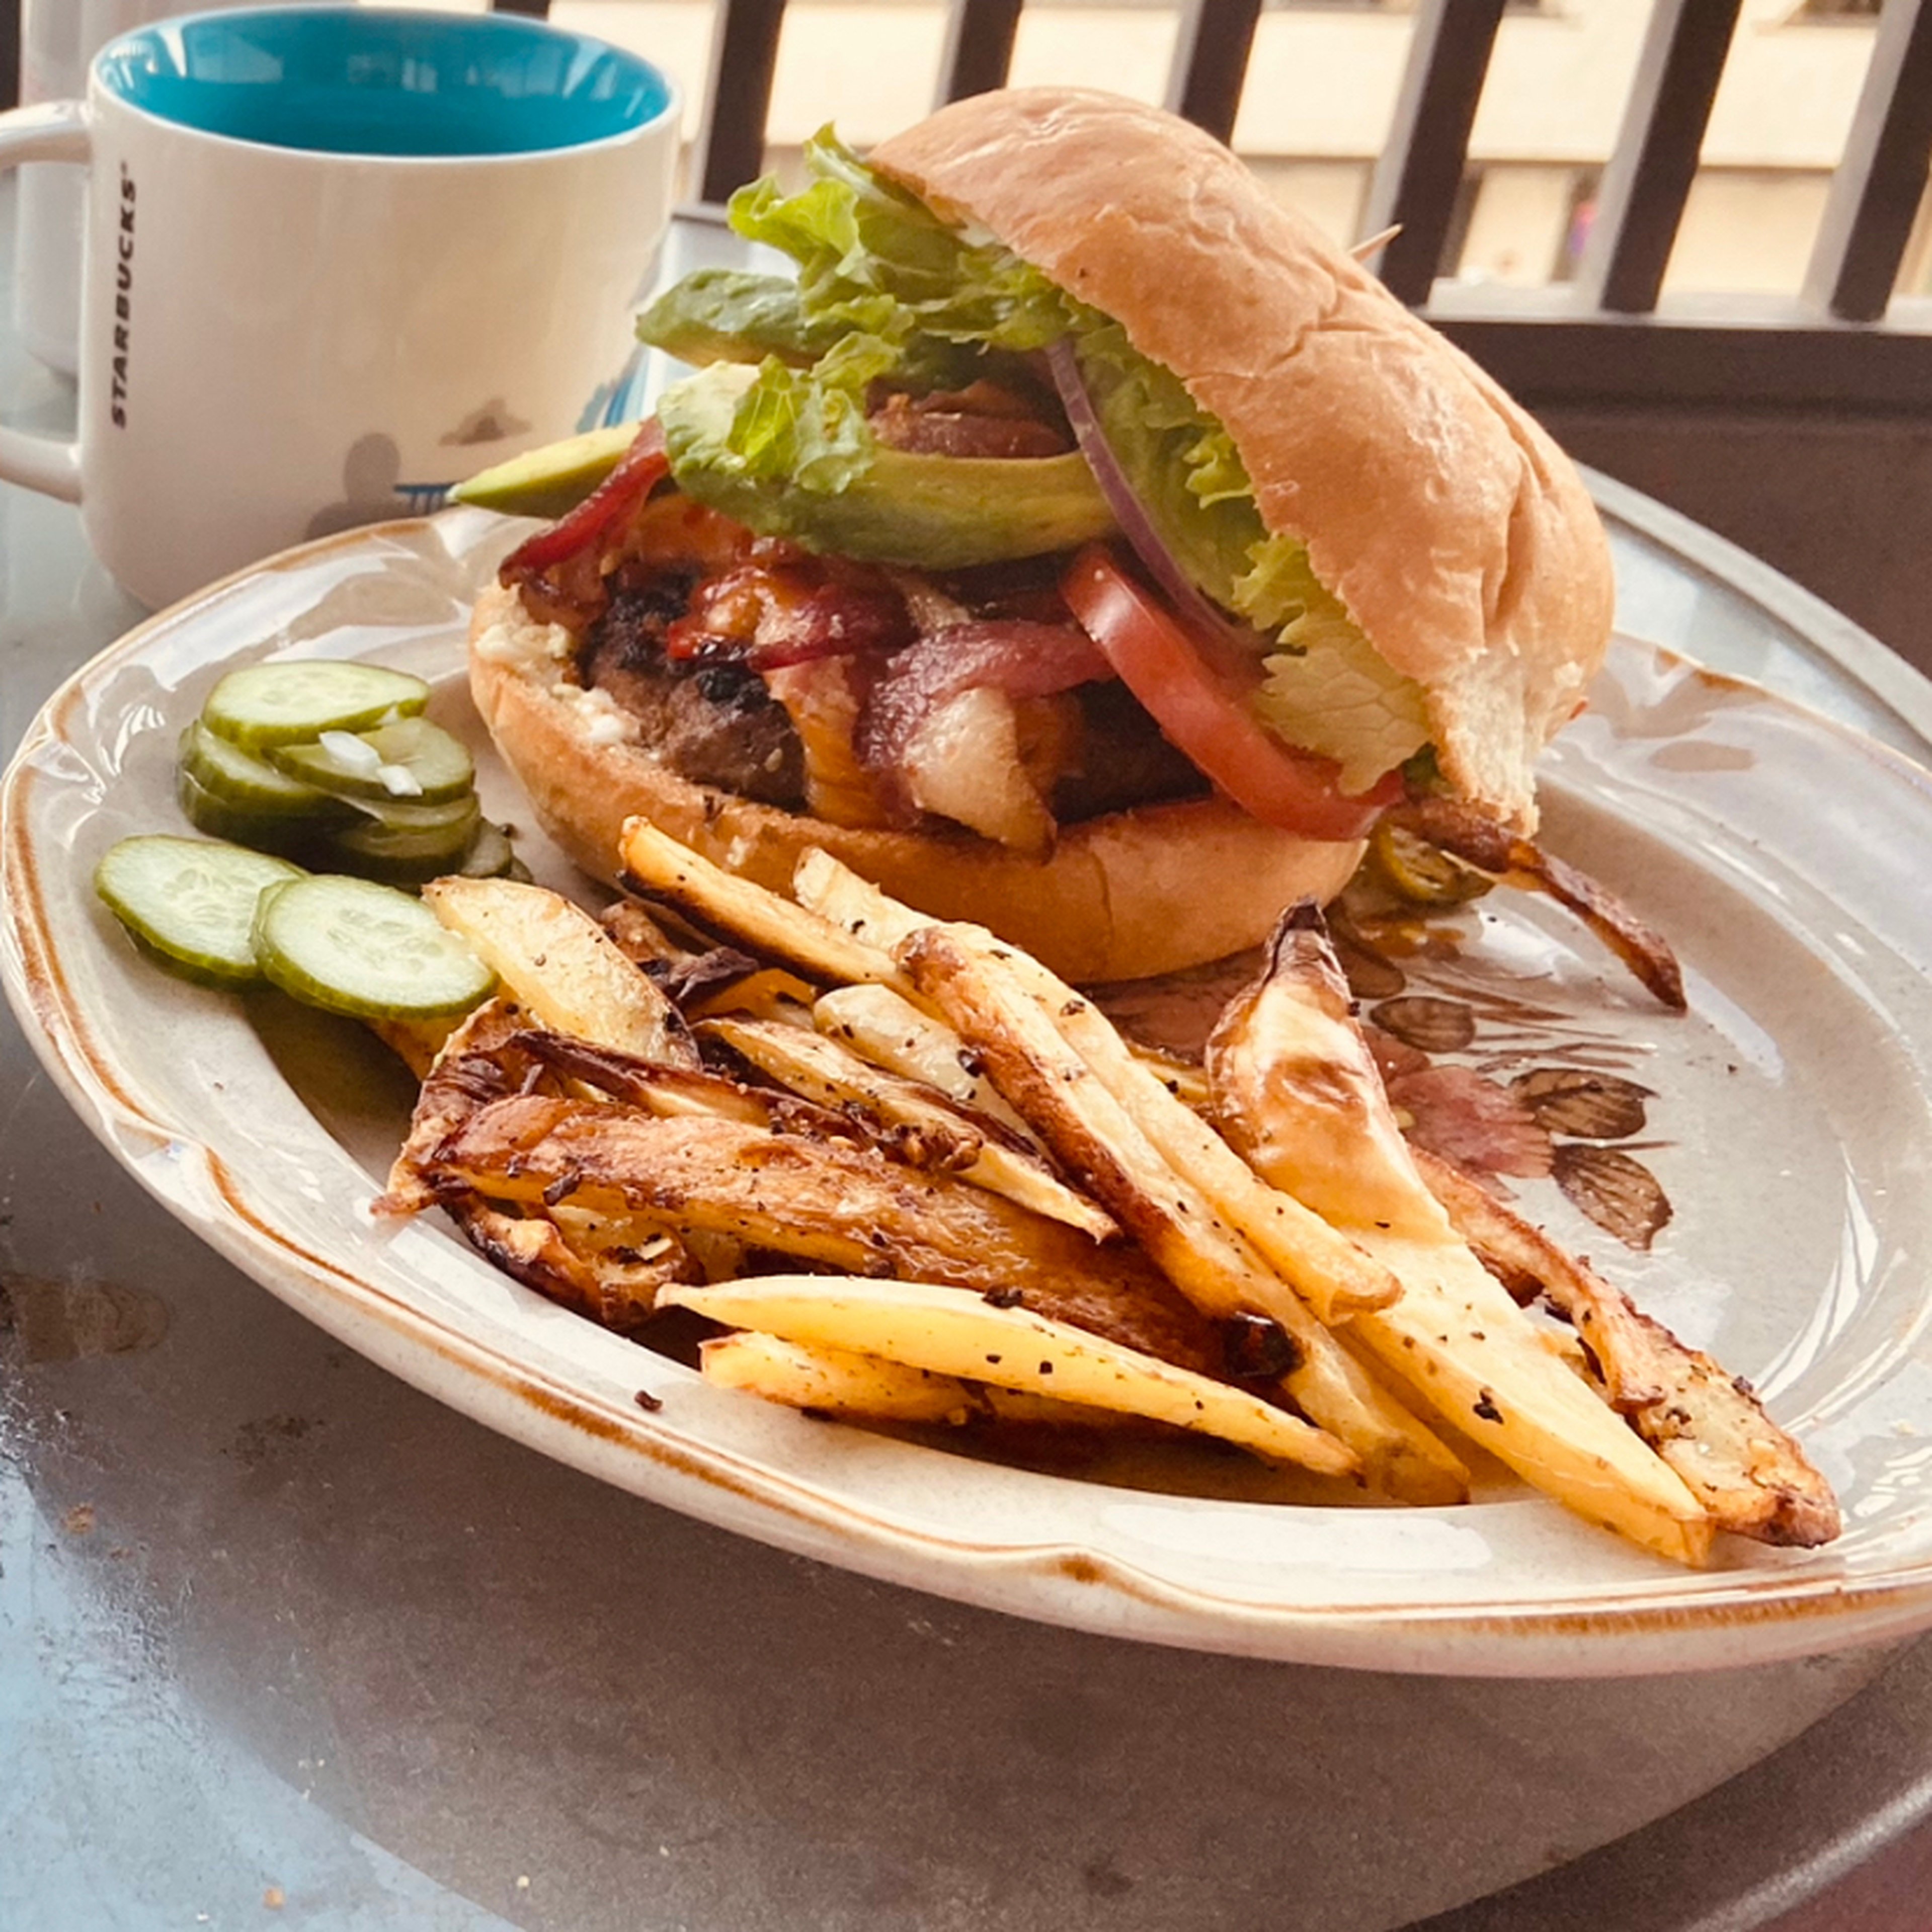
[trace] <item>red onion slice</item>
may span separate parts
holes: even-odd
[[[1228,616],[1199,590],[1160,536],[1148,512],[1134,490],[1106,436],[1079,364],[1072,336],[1057,339],[1047,350],[1047,359],[1064,408],[1078,443],[1128,543],[1190,629],[1202,640],[1226,646],[1244,662],[1250,681],[1258,681],[1260,657],[1275,647],[1273,639]],[[1236,668],[1232,662],[1223,668],[1232,674]]]

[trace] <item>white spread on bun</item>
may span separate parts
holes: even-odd
[[[1606,544],[1586,491],[1562,454],[1486,376],[1266,190],[1222,146],[1175,117],[1093,92],[1015,89],[956,104],[859,161],[826,134],[808,148],[813,184],[794,196],[763,182],[734,200],[734,226],[798,262],[796,280],[714,270],[686,279],[644,317],[644,338],[703,368],[668,392],[635,444],[584,500],[514,554],[476,615],[472,674],[482,712],[544,824],[591,872],[610,876],[622,818],[640,812],[724,862],[782,886],[800,850],[817,843],[922,908],[994,926],[1076,980],[1171,971],[1256,943],[1286,902],[1339,890],[1377,813],[1410,792],[1448,794],[1520,832],[1534,827],[1533,759],[1580,702],[1608,640],[1612,589]]]

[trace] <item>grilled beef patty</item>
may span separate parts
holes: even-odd
[[[802,811],[806,803],[803,749],[789,716],[754,669],[723,658],[698,662],[670,659],[664,651],[666,632],[687,608],[691,581],[660,577],[646,587],[614,588],[608,607],[584,634],[579,672],[585,686],[602,689],[641,723],[643,735],[664,764],[691,781],[783,808]],[[1168,742],[1124,685],[1113,682],[1082,686],[1072,694],[1083,715],[1078,766],[1055,784],[1051,803],[1055,818],[1066,824],[1150,802],[1198,795],[1207,788],[1196,767]]]

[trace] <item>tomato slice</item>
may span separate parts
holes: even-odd
[[[1255,718],[1245,700],[1261,682],[1260,667],[1220,640],[1203,638],[1185,627],[1101,544],[1091,543],[1077,553],[1063,574],[1060,586],[1066,604],[1164,734],[1226,796],[1261,821],[1315,840],[1343,841],[1364,836],[1382,812],[1402,796],[1401,774],[1394,771],[1359,796],[1341,793],[1336,762],[1281,742]]]

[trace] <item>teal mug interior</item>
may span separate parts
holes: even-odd
[[[418,158],[523,154],[577,147],[626,135],[672,111],[676,92],[663,73],[640,58],[589,37],[513,15],[452,16],[342,5],[219,12],[160,22],[118,38],[96,59],[100,85],[133,108],[172,124],[249,144],[335,154]]]

